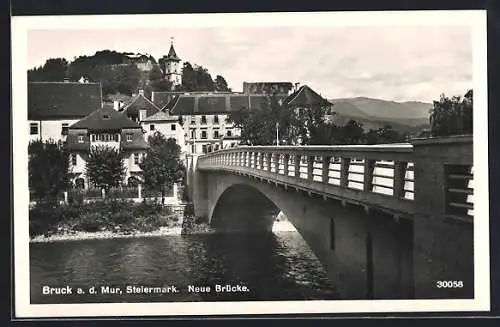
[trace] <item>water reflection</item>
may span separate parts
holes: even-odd
[[[321,265],[297,232],[278,232],[274,233],[240,235],[231,234],[172,236],[132,239],[94,240],[31,244],[30,249],[32,303],[116,302],[189,301],[274,300],[332,299],[336,297]],[[119,286],[123,288],[129,284],[147,286],[162,286],[175,285],[181,292],[173,294],[135,294],[80,296],[53,296],[43,295],[41,291],[44,285],[53,286],[89,287],[95,285]],[[187,292],[188,285],[208,286],[233,284],[246,285],[251,291],[240,293],[227,293],[191,294]]]

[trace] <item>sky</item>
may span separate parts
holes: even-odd
[[[233,91],[241,91],[243,82],[270,81],[274,82],[287,81],[308,85],[323,96],[329,98],[338,98],[364,96],[397,101],[418,101],[431,102],[438,99],[441,93],[448,95],[462,95],[473,86],[472,75],[472,43],[470,27],[457,25],[423,26],[343,26],[321,27],[310,26],[244,27],[159,28],[131,29],[33,29],[28,31],[28,68],[43,65],[48,58],[64,57],[69,61],[80,55],[91,55],[98,51],[107,49],[122,52],[148,53],[157,59],[168,53],[172,36],[176,53],[181,59],[207,68],[214,78],[218,74],[224,76]]]

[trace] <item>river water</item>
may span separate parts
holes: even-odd
[[[172,235],[144,238],[112,239],[101,239],[30,244],[31,303],[141,302],[208,301],[295,300],[317,299],[328,300],[337,298],[334,288],[328,280],[326,272],[297,231],[276,231],[272,233],[248,235],[234,234]],[[71,294],[43,294],[44,285],[47,293],[50,288],[72,288]],[[234,292],[216,292],[216,285],[228,285],[240,287]],[[85,294],[74,294],[80,287]],[[151,287],[150,293],[145,293],[144,287]],[[93,286],[96,294],[89,294]],[[194,291],[189,286],[200,287]],[[209,288],[210,292],[199,292]]]

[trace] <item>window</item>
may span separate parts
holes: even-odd
[[[191,123],[192,125],[196,124],[196,120],[195,116],[191,116]]]
[[[103,117],[104,120],[106,120],[110,119],[110,116],[106,114],[104,114]]]
[[[219,119],[217,115],[215,115],[213,119],[214,124],[219,124]]]
[[[83,143],[84,141],[84,135],[83,134],[79,134],[78,137],[78,143]]]
[[[219,131],[218,130],[214,130],[214,134],[213,135],[215,139],[217,139],[221,136],[219,136]]]
[[[196,138],[196,131],[197,130],[193,129],[191,131],[191,138],[194,139]]]
[[[95,142],[96,140],[96,135],[94,134],[91,135],[92,142]]]
[[[227,130],[226,135],[229,137],[233,136],[232,135],[232,131],[231,130]]]
[[[176,129],[176,125],[175,124],[171,124],[171,131],[175,131]]]
[[[71,161],[73,166],[76,166],[77,164],[77,156],[74,152],[72,155],[71,153]]]
[[[155,130],[155,126],[156,125],[152,124],[150,126],[150,131],[154,131]]]
[[[206,139],[207,137],[207,131],[203,130],[202,132],[201,130],[201,137],[202,139]]]
[[[206,124],[207,122],[206,116],[204,115],[202,115],[201,118],[201,124]]]
[[[139,163],[139,153],[134,153],[134,164],[138,165]]]
[[[36,123],[31,123],[30,126],[30,135],[37,135],[38,133],[38,124]]]
[[[63,135],[67,135],[68,133],[68,123],[62,123],[62,130],[61,134]]]
[[[126,137],[126,141],[128,142],[132,142],[132,134],[127,134]]]

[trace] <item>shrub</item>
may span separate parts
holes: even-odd
[[[86,213],[81,216],[76,223],[75,228],[77,230],[88,232],[95,232],[100,230],[103,225],[105,225],[103,219],[104,221],[102,214],[98,212],[92,212],[90,213]]]

